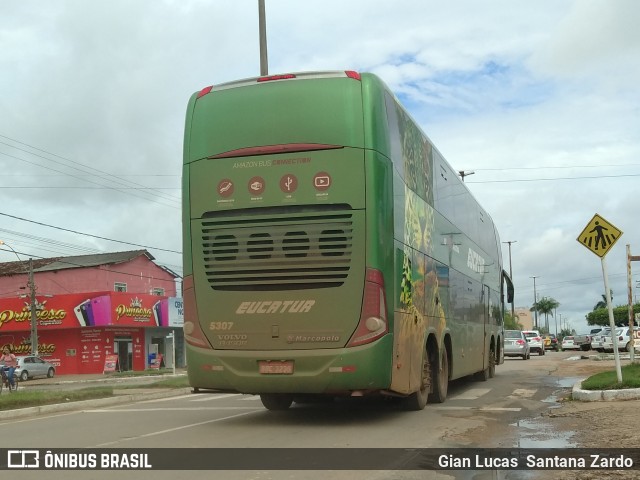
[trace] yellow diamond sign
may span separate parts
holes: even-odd
[[[600,257],[604,257],[620,237],[623,232],[597,214],[596,214],[583,230],[577,239],[582,244],[587,248]]]

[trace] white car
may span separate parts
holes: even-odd
[[[600,332],[592,337],[591,348],[599,352],[605,352],[604,345],[605,339],[610,337],[611,327],[604,327]]]
[[[615,335],[617,336],[618,350],[621,351],[630,351],[632,343],[629,333],[631,332],[628,326],[626,327],[617,327],[615,331]],[[613,352],[613,339],[610,334],[603,337],[603,351],[608,352]],[[639,327],[635,327],[634,330],[638,328]]]
[[[565,336],[562,341],[561,348],[562,351],[569,350],[580,350],[580,346],[574,344],[574,340],[573,336]]]
[[[524,330],[523,332],[529,344],[531,352],[536,352],[540,355],[545,355],[544,341],[539,331],[535,330]]]

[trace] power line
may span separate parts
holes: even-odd
[[[155,250],[179,254],[183,252],[158,247],[148,246],[140,244],[118,240],[112,239],[106,237],[95,235],[55,226],[43,223],[4,213],[0,212],[0,215],[22,221],[59,230],[76,234],[90,237],[98,239],[105,240],[117,243],[141,247],[146,249]]]
[[[92,173],[86,170],[96,171],[99,175],[91,174],[101,180],[114,183],[119,186],[105,186],[129,195],[171,207],[175,206],[162,203],[121,190],[124,186],[122,182],[138,187],[145,188],[145,186],[84,164],[66,158],[61,156],[30,145],[0,134],[0,137],[5,138],[19,144],[54,157],[60,158],[66,162],[80,166],[85,170],[81,170],[73,165],[68,165],[59,161],[40,155],[4,142],[0,142],[3,145],[56,164],[84,173]],[[81,179],[79,176],[62,171],[12,155],[0,151],[0,154],[33,165],[53,171],[72,178]],[[176,197],[163,194],[158,194],[150,192],[143,192],[164,200],[177,201]],[[97,185],[104,185],[88,180],[84,180]],[[115,180],[104,177],[113,177]]]
[[[640,174],[624,174],[620,175],[606,175],[594,176],[572,177],[541,178],[535,179],[521,179],[499,180],[490,180],[472,181],[464,182],[468,184],[497,183],[507,183],[526,182],[549,181],[574,180],[592,179],[596,179],[600,180],[604,178],[638,177]]]

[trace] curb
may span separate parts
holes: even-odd
[[[613,390],[586,390],[582,389],[582,380],[574,385],[572,389],[572,399],[586,402],[601,401],[619,401],[640,399],[640,388]]]
[[[89,400],[77,401],[61,404],[54,404],[31,407],[19,409],[0,411],[0,420],[15,419],[44,414],[74,411],[89,408],[101,407],[147,400],[152,400],[177,396],[193,392],[191,387],[164,390],[150,393],[118,394],[111,397],[93,399]]]

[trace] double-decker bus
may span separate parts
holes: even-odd
[[[283,410],[312,396],[362,396],[376,394],[399,398],[410,410],[422,410],[428,401],[444,402],[450,380],[473,374],[486,379],[494,375],[496,363],[502,363],[504,295],[511,301],[513,285],[502,267],[501,244],[491,218],[474,199],[462,181],[381,80],[373,74],[345,71],[285,74],[236,81],[206,88],[190,97],[186,118],[183,173],[184,326],[189,383],[196,389],[259,394],[266,409]]]

